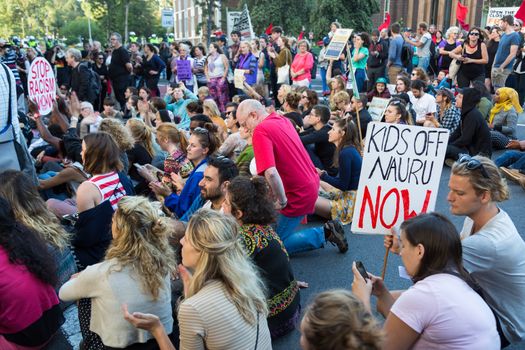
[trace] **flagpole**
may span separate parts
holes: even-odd
[[[351,75],[352,79],[352,83],[353,97],[354,97],[358,100],[360,100],[359,92],[353,69],[350,47],[348,43],[346,44],[347,48],[347,55],[349,71],[349,75]],[[359,111],[356,107],[356,115],[358,130],[359,137],[361,145],[363,145],[363,141],[362,136]]]
[[[253,31],[253,27],[251,22],[251,18],[249,12],[247,4],[245,4],[245,9],[247,13],[248,17],[248,21],[250,30],[250,37],[252,40],[255,36]]]

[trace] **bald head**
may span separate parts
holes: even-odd
[[[245,127],[247,130],[252,131],[268,114],[265,108],[259,101],[252,99],[247,99],[240,103],[236,112],[237,120],[241,127]]]

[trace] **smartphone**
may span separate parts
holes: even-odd
[[[142,168],[143,166],[137,163],[132,164],[138,169]]]
[[[368,273],[367,273],[365,268],[362,262],[360,261],[356,261],[356,267],[359,272],[364,279],[369,279]]]

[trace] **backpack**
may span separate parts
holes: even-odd
[[[85,68],[86,67],[89,74],[89,89],[91,96],[92,96],[96,99],[100,94],[102,90],[102,86],[100,76],[87,64],[85,64]]]
[[[401,57],[402,65],[406,67],[409,67],[410,64],[412,59],[413,54],[412,53],[412,49],[410,45],[406,45],[405,42],[402,47],[401,53]]]

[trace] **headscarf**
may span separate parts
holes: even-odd
[[[513,106],[518,114],[524,111],[523,110],[519,102],[519,96],[517,92],[513,88],[502,87],[497,90],[499,97],[499,102],[497,102],[491,110],[489,116],[489,124],[492,124],[494,118],[496,114],[503,110],[504,112],[509,111]]]

